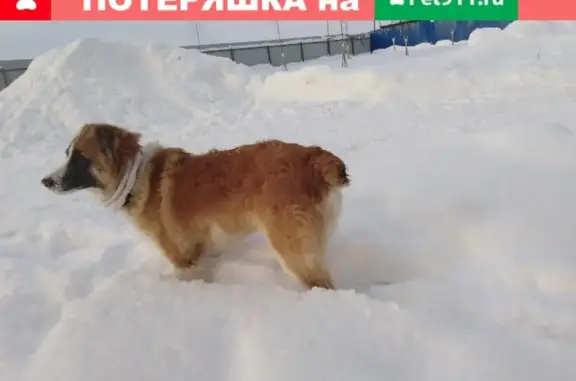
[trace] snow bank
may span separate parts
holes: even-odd
[[[492,45],[502,39],[503,35],[502,33],[502,29],[498,28],[484,28],[480,29],[477,29],[472,32],[469,37],[467,42],[469,46],[479,45],[479,43]]]
[[[157,44],[144,47],[116,42],[104,42],[92,39],[75,42],[46,53],[34,60],[26,73],[0,94],[0,119],[2,119],[0,149],[5,155],[33,142],[43,141],[42,146],[48,150],[53,148],[52,143],[62,144],[79,125],[88,121],[107,121],[136,127],[140,124],[156,125],[161,129],[167,122],[185,125],[212,123],[217,121],[232,122],[235,117],[225,113],[229,103],[244,98],[251,76],[249,69],[228,59],[209,56],[193,50],[180,49]]]
[[[382,82],[383,78],[380,77],[378,72],[373,70],[356,70],[351,72],[344,69],[332,68],[327,65],[308,66],[291,72],[281,72],[268,76],[259,92],[257,92],[258,98],[264,100],[308,102],[359,101],[380,101]]]
[[[504,34],[525,40],[538,39],[546,39],[550,41],[560,37],[573,35],[576,30],[576,25],[570,21],[556,21],[552,22],[536,21],[524,21],[522,22],[516,22],[512,23],[504,29]]]
[[[564,72],[576,64],[576,56],[564,55],[560,51],[548,52],[547,46],[552,36],[563,44],[569,44],[574,28],[570,23],[551,24],[549,34],[544,32],[547,28],[539,24],[512,23],[507,29],[487,28],[475,30],[467,41],[452,45],[433,46],[429,44],[422,44],[409,48],[409,56],[404,55],[404,48],[379,50],[370,55],[362,56],[361,61],[353,57],[349,62],[349,68],[341,69],[341,57],[331,58],[330,64],[320,58],[318,66],[313,62],[289,65],[293,69],[288,72],[278,72],[267,77],[255,95],[261,101],[277,101],[303,103],[319,103],[344,101],[367,102],[383,102],[392,98],[416,102],[427,102],[431,92],[445,99],[466,99],[473,92],[487,95],[499,91],[514,93],[519,92],[527,85],[548,87],[563,80]],[[515,44],[514,53],[520,58],[512,65],[502,56],[508,54],[511,44]],[[464,46],[469,47],[464,51],[460,50]],[[470,66],[474,66],[475,70],[469,70]],[[357,61],[361,67],[355,67]],[[439,78],[440,72],[445,77]]]
[[[122,380],[305,381],[327,378],[346,381],[544,380],[569,381],[576,379],[576,255],[576,140],[574,136],[574,42],[568,24],[515,23],[503,32],[477,33],[476,43],[414,49],[408,57],[392,51],[351,59],[349,69],[340,69],[340,56],[315,65],[290,65],[290,72],[265,73],[213,57],[160,46],[143,48],[91,40],[77,42],[40,57],[26,74],[0,96],[1,179],[0,208],[0,379],[19,381],[118,381]],[[328,250],[328,265],[340,290],[305,292],[282,272],[264,239],[257,235],[230,249],[214,264],[216,283],[180,283],[165,275],[170,268],[154,247],[123,219],[108,212],[82,194],[58,198],[42,188],[38,180],[63,159],[65,145],[81,123],[95,119],[121,123],[153,139],[199,151],[271,137],[321,145],[337,152],[348,164],[353,184],[345,193],[343,218]]]

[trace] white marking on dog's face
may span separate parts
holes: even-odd
[[[65,162],[54,171],[49,174],[42,179],[42,184],[50,190],[55,193],[59,194],[70,193],[64,189],[62,185],[63,178],[66,172],[70,159],[71,153],[74,148],[74,140],[66,150],[66,158]]]
[[[46,176],[46,177],[42,179],[42,184],[50,190],[58,194],[63,194],[75,191],[71,189],[66,191],[63,185],[63,179],[66,172],[68,165],[69,161],[67,158],[66,162],[59,167],[54,171]]]
[[[91,171],[91,162],[74,148],[74,140],[66,151],[66,161],[54,171],[43,178],[41,182],[48,189],[57,194],[65,194],[75,192],[84,189],[95,187],[97,183]]]

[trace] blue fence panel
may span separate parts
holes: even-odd
[[[413,46],[422,43],[428,43],[435,44],[441,40],[448,40],[452,39],[452,32],[454,33],[453,38],[455,42],[467,40],[472,32],[477,29],[491,27],[503,29],[513,21],[411,21],[382,27],[370,33],[370,39],[371,51],[389,48],[395,44],[405,46],[405,37],[408,38],[407,46]]]

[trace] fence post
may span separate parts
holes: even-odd
[[[351,35],[349,38],[350,48],[352,56],[356,56],[355,55],[354,41]]]
[[[405,48],[405,55],[407,56],[409,55],[408,46],[408,36],[406,35],[404,36]]]
[[[236,62],[235,59],[234,49],[232,45],[231,44],[229,48],[230,54],[230,59],[235,62]]]
[[[0,90],[4,88],[8,87],[9,84],[8,81],[5,69],[3,66],[0,66],[0,78],[2,79],[3,85],[1,88],[0,86]]]
[[[266,47],[267,55],[269,64],[272,65],[272,60],[271,55],[270,44],[267,44]]]

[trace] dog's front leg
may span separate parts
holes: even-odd
[[[188,254],[190,258],[194,258],[194,263],[188,268],[179,271],[179,275],[177,275],[179,279],[188,281],[200,278],[207,282],[213,282],[214,278],[214,260],[219,257],[212,257],[213,253],[211,253],[205,243],[196,243],[192,245]]]
[[[204,277],[203,271],[198,267],[198,263],[200,258],[204,253],[204,249],[203,245],[199,243],[192,244],[180,257],[181,259],[178,263],[173,262],[175,268],[175,272],[176,276],[179,280],[186,281],[190,281]]]
[[[196,243],[191,244],[184,250],[180,249],[167,235],[163,235],[159,241],[160,246],[166,258],[170,261],[174,268],[175,276],[180,280],[189,281],[198,278],[197,268],[198,261],[204,252],[204,248],[202,244]]]

